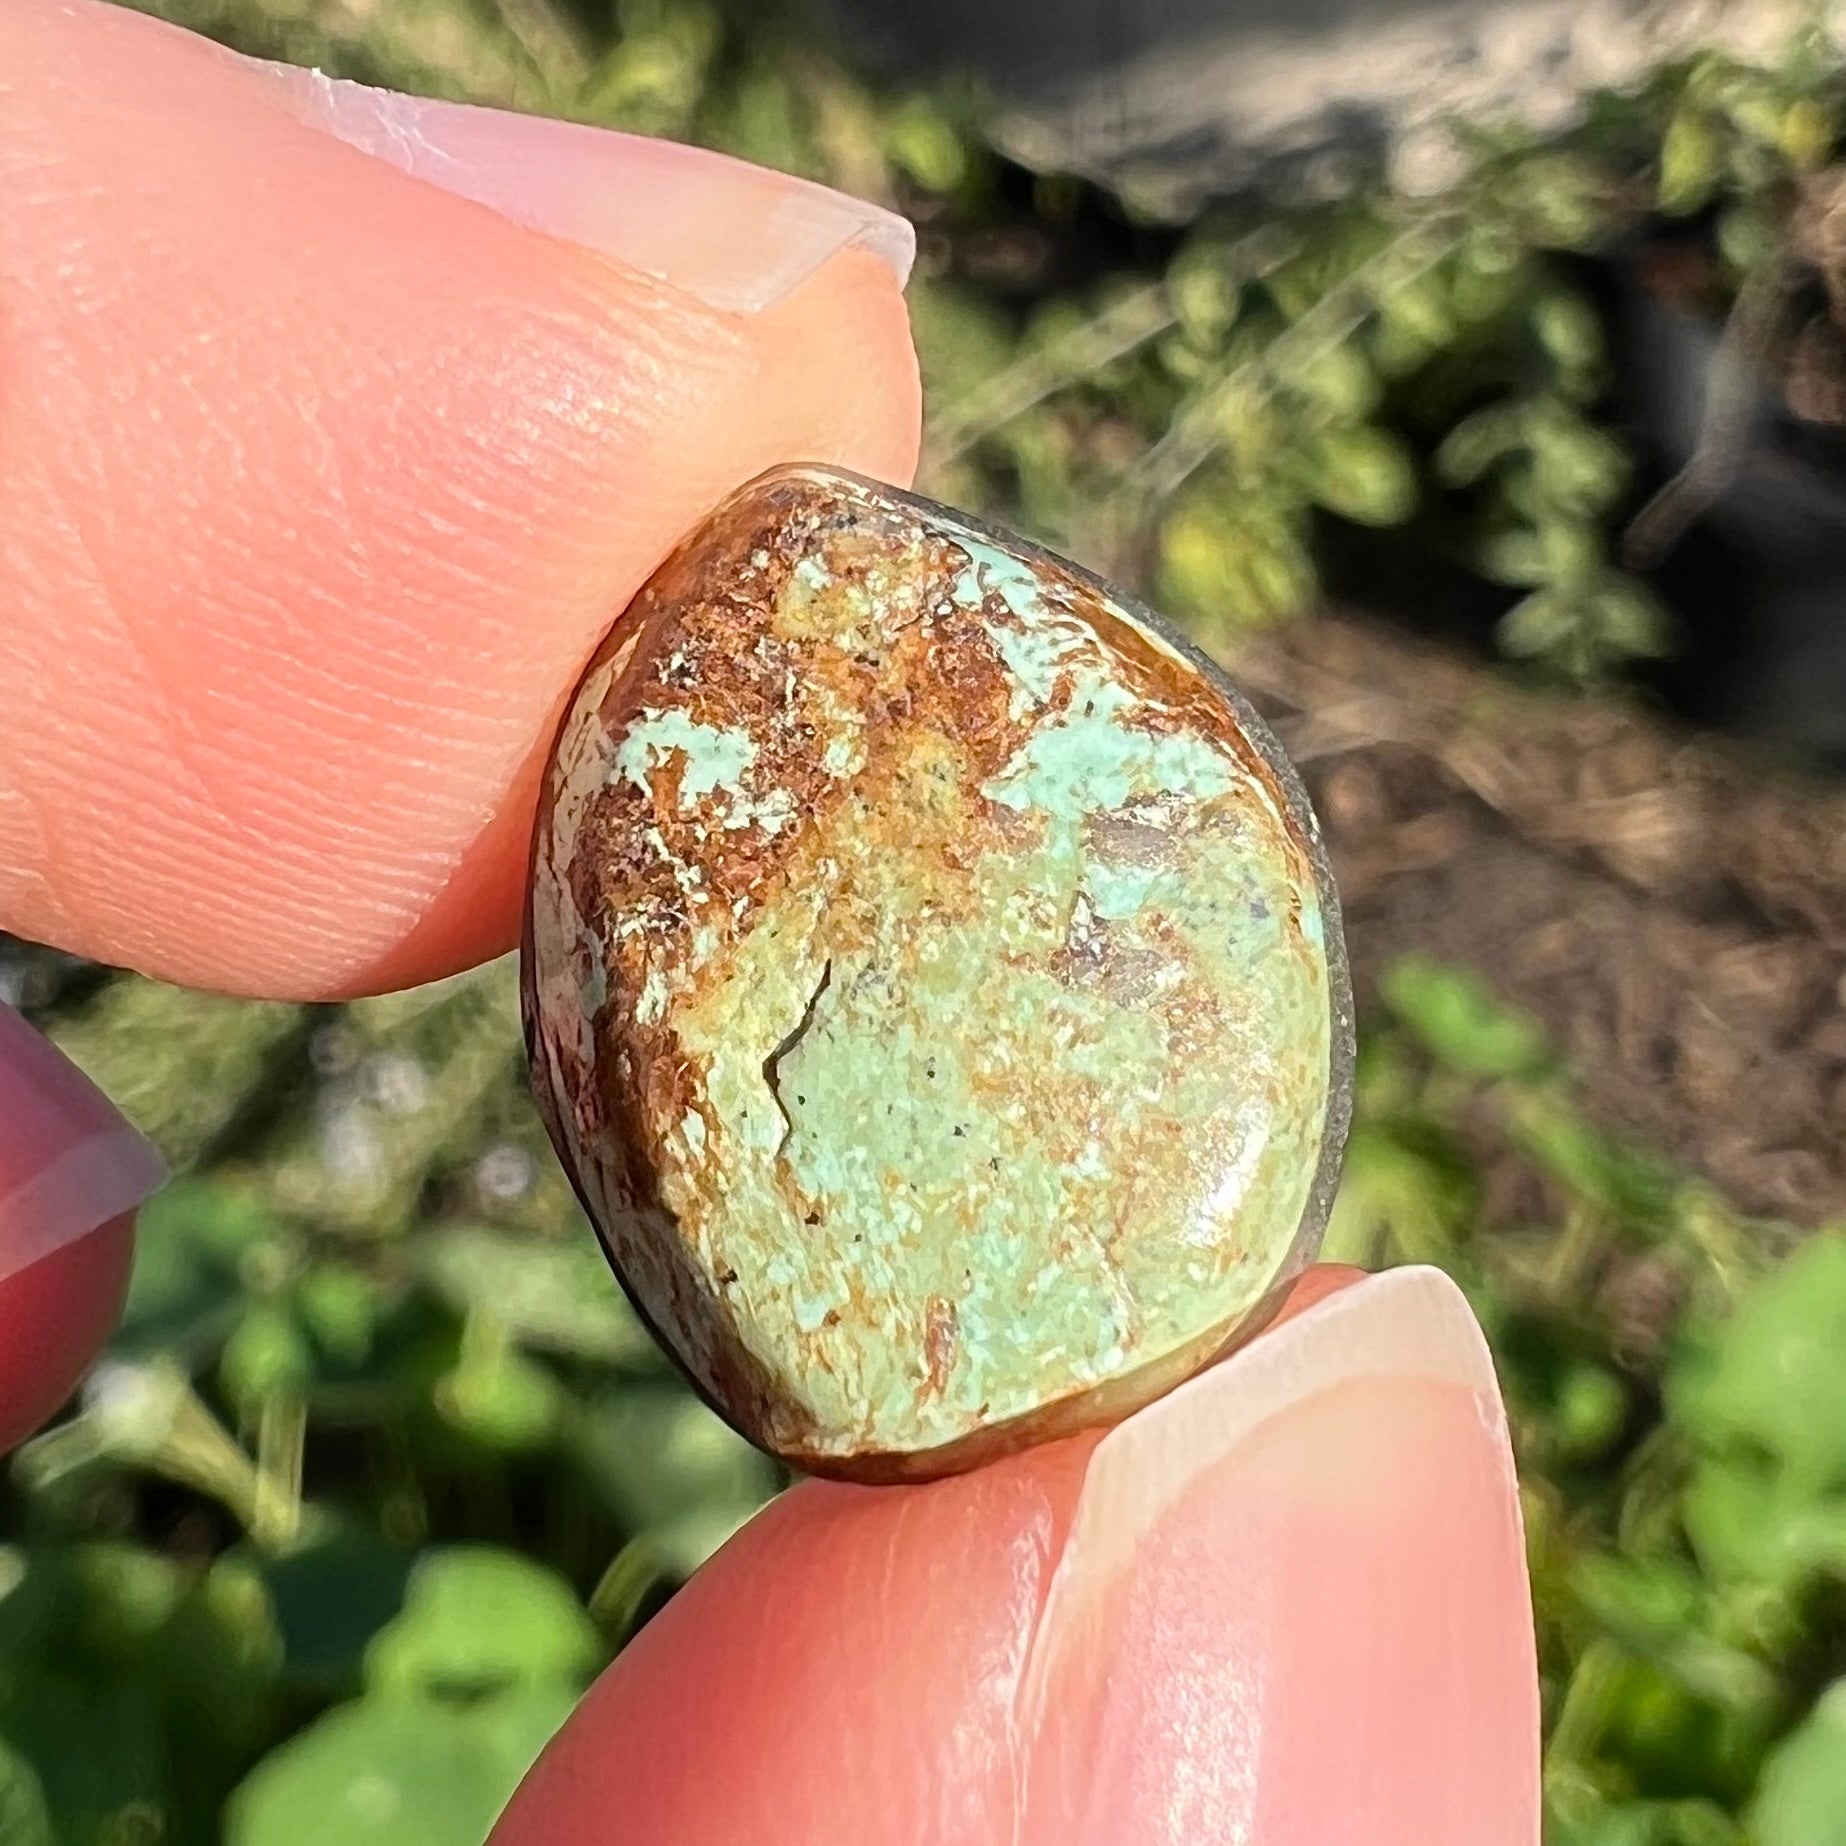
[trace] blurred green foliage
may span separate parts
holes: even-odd
[[[0,944],[0,980],[157,1138],[182,1175],[147,1211],[126,1323],[74,1414],[24,1449],[0,1484],[0,1838],[10,1846],[285,1846],[311,1838],[470,1846],[595,1668],[783,1480],[685,1394],[621,1299],[549,1155],[524,1092],[509,966],[346,1008],[250,1004],[188,994]],[[1157,588],[1209,645],[1311,601],[1324,520],[1391,529],[1441,511],[1484,576],[1522,589],[1501,631],[1506,651],[1583,682],[1667,643],[1661,612],[1610,557],[1631,460],[1599,416],[1609,354],[1567,260],[1652,213],[1706,214],[1732,287],[1766,259],[1787,186],[1833,153],[1839,76],[1799,48],[1772,74],[1705,60],[1596,108],[1582,134],[1548,147],[1477,135],[1469,179],[1436,200],[1372,193],[1268,216],[1253,206],[1175,227],[1057,180],[1011,174],[982,143],[970,98],[871,92],[777,13],[738,23],[707,1],[159,0],[158,11],[253,50],[352,76],[702,140],[901,203],[923,231],[913,310],[932,401],[928,485]],[[1558,1846],[1830,1846],[1846,1830],[1846,1232],[1797,1241],[1592,1126],[1538,1030],[1452,968],[1411,962],[1394,969],[1363,1053],[1352,1157],[1326,1254],[1364,1263],[1438,1262],[1462,1280],[1494,1344],[1520,1450],[1545,1682],[1548,1804]],[[1068,282],[1046,248],[1089,254]]]
[[[523,1092],[510,963],[389,1001],[318,1010],[236,1005],[119,976],[91,988],[87,971],[15,946],[0,968],[55,1036],[119,1093],[170,1099],[240,1071],[245,1091],[214,1096],[208,1129],[190,1108],[141,1112],[186,1171],[147,1209],[126,1321],[75,1414],[24,1448],[0,1497],[0,1838],[65,1846],[228,1839],[249,1846],[333,1837],[470,1846],[587,1679],[669,1590],[783,1482],[687,1394],[628,1310],[547,1155]],[[1410,960],[1392,969],[1360,1061],[1356,1130],[1325,1255],[1371,1265],[1436,1262],[1462,1281],[1496,1352],[1520,1456],[1543,1664],[1553,1838],[1567,1846],[1827,1846],[1846,1794],[1846,1230],[1797,1241],[1588,1122],[1542,1034],[1468,974]]]
[[[116,1846],[225,1839],[247,1846],[310,1840],[474,1842],[593,1673],[648,1611],[783,1483],[780,1473],[692,1400],[626,1306],[545,1145],[525,1092],[510,963],[411,994],[334,1009],[235,1004],[121,976],[87,992],[88,972],[18,949],[0,963],[58,1040],[131,1107],[181,1172],[145,1211],[123,1326],[74,1415],[24,1448],[0,1497],[0,1839]]]
[[[910,296],[931,409],[922,484],[949,502],[996,513],[1109,575],[1145,582],[1211,646],[1312,604],[1327,521],[1402,532],[1514,592],[1498,633],[1504,653],[1566,683],[1593,683],[1672,646],[1667,612],[1614,559],[1619,528],[1635,509],[1632,458],[1603,420],[1611,354],[1571,262],[1662,218],[1708,225],[1719,291],[1733,294],[1773,259],[1795,189],[1834,155],[1846,85],[1835,61],[1801,38],[1774,69],[1749,69],[1716,55],[1659,71],[1638,93],[1595,99],[1583,128],[1558,141],[1478,128],[1461,131],[1467,175],[1437,196],[1409,199],[1378,183],[1324,204],[1282,210],[1253,199],[1178,225],[1133,200],[1102,200],[1071,180],[1012,172],[982,139],[983,99],[970,90],[873,91],[830,55],[795,1],[733,9],[710,0],[180,0],[137,2],[250,50],[362,79],[694,140],[896,203],[919,223],[922,253]]]
[[[1834,1839],[1846,1789],[1846,1754],[1836,1749],[1846,1675],[1846,1227],[1794,1244],[1777,1227],[1743,1221],[1705,1188],[1592,1127],[1534,1025],[1503,1008],[1472,975],[1409,961],[1384,982],[1385,1020],[1363,1049],[1352,1154],[1325,1254],[1370,1264],[1433,1261],[1465,1286],[1495,1353],[1519,1452],[1544,1677],[1550,1836],[1561,1846],[1821,1845]],[[1481,1148],[1517,1150],[1510,1203],[1482,1197]],[[1494,1179],[1505,1190],[1510,1170],[1501,1152]]]

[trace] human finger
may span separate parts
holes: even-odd
[[[82,1074],[9,1008],[0,1004],[0,1454],[30,1434],[59,1406],[115,1326],[126,1289],[131,1254],[134,1210],[160,1183],[165,1171],[157,1155]]]
[[[0,14],[0,675],[0,926],[91,956],[226,990],[309,997],[413,983],[484,958],[514,941],[539,751],[578,666],[665,549],[734,485],[777,460],[822,459],[902,480],[914,461],[919,397],[901,290],[909,231],[889,213],[694,149],[395,97],[256,64],[146,17],[80,0],[11,0]]]
[[[1279,1322],[1242,1351],[1107,1434],[1033,1451],[981,1472],[912,1489],[809,1484],[780,1499],[737,1537],[616,1660],[533,1770],[503,1816],[493,1846],[551,1841],[806,1846],[841,1837],[872,1846],[1170,1846],[1212,1839],[1262,1846],[1533,1846],[1538,1837],[1537,1683],[1518,1505],[1503,1413],[1482,1335],[1453,1284],[1434,1270],[1403,1270],[1341,1288]]]

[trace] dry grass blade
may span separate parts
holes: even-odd
[[[1255,387],[1268,395],[1284,382],[1291,368],[1302,371],[1351,338],[1382,299],[1421,277],[1450,254],[1459,240],[1456,214],[1449,207],[1432,216],[1419,218],[1330,289],[1263,351],[1206,381],[1124,480],[1123,486],[1144,506],[1158,505],[1179,489],[1218,450],[1223,413],[1239,392]]]
[[[1052,344],[995,373],[936,421],[926,440],[924,464],[927,471],[944,467],[1021,415],[1177,326],[1181,318],[1165,280],[1138,288]],[[1257,280],[1298,251],[1298,240],[1273,227],[1263,227],[1232,244],[1223,258],[1227,280],[1236,285]]]

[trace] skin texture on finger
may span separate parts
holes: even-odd
[[[601,1679],[508,1806],[492,1846],[568,1840],[626,1846],[815,1846],[839,1838],[870,1846],[1196,1846],[1534,1846],[1538,1838],[1538,1688],[1518,1510],[1503,1416],[1483,1342],[1453,1284],[1431,1271],[1403,1271],[1340,1289],[1284,1316],[1249,1347],[1102,1437],[1035,1451],[974,1475],[898,1490],[808,1484],[778,1501],[697,1576]]]
[[[1341,1293],[1249,1349],[1232,1390],[1200,1380],[1165,1400],[1095,1458],[1050,1599],[1024,1702],[1032,1738],[1021,1846],[1089,1841],[1135,1846],[1209,1838],[1330,1846],[1513,1846],[1538,1838],[1537,1683],[1515,1482],[1486,1345],[1453,1284],[1431,1272],[1398,1271]]]
[[[7,0],[0,19],[0,652],[10,705],[0,736],[0,923],[18,932],[176,979],[239,991],[315,996],[406,984],[479,960],[514,941],[539,753],[578,666],[661,554],[732,486],[779,459],[825,459],[901,481],[913,466],[918,414],[914,359],[890,251],[853,241],[760,313],[714,308],[696,296],[699,238],[687,232],[672,283],[525,225],[333,138],[274,73],[141,16],[57,0]],[[719,205],[710,229],[722,244],[731,207]]]
[[[573,1715],[494,1833],[492,1846],[545,1846],[555,1841],[633,1846],[852,1841],[857,1846],[1005,1840],[1020,1752],[1011,1707],[1082,1482],[1091,1435],[921,1489],[806,1485],[773,1504],[641,1633]]]

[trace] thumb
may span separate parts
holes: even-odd
[[[0,684],[0,928],[197,985],[307,997],[415,983],[502,951],[514,942],[542,740],[583,661],[661,556],[735,486],[775,462],[815,459],[901,480],[914,461],[919,393],[901,292],[909,228],[878,208],[692,148],[383,94],[249,61],[141,15],[81,0],[0,0]]]
[[[15,1445],[55,1411],[112,1330],[120,1311],[128,1279],[134,1209],[160,1185],[165,1169],[153,1150],[81,1073],[9,1008],[0,1004],[0,1372],[0,1454]]]
[[[1484,1341],[1455,1285],[1433,1270],[1403,1270],[1359,1282],[1317,1302],[1108,1434],[1033,1451],[972,1475],[905,1489],[804,1485],[769,1507],[705,1568],[613,1664],[535,1767],[503,1816],[492,1846],[619,1842],[627,1846],[808,1846],[843,1838],[868,1846],[1194,1846],[1534,1846],[1538,1838],[1538,1686],[1518,1508],[1505,1422]]]

